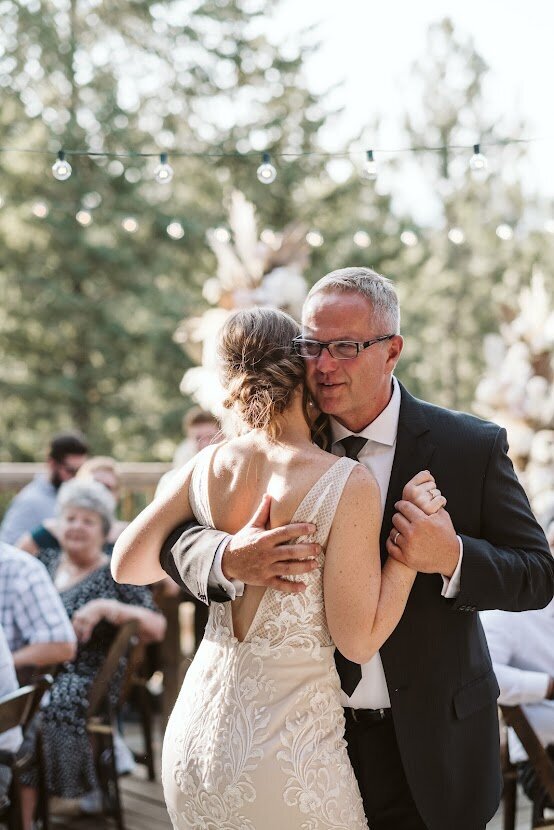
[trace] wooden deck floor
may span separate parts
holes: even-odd
[[[127,830],[171,830],[171,826],[165,806],[160,781],[150,782],[139,771],[120,780],[123,798],[125,826]],[[52,816],[51,820],[52,830],[114,830],[115,822],[102,816],[78,817]]]
[[[161,744],[160,732],[157,728],[155,735],[155,746],[157,757],[157,780],[153,782],[148,781],[145,768],[138,764],[135,772],[120,779],[120,786],[123,798],[125,826],[127,830],[172,830],[165,806],[160,779],[160,767],[159,763]],[[52,816],[52,830],[114,830],[115,824],[112,820],[99,816],[75,818]],[[515,830],[529,830],[531,823],[531,814],[530,805],[524,794],[519,791],[518,796],[517,825]],[[129,725],[125,730],[125,739],[132,746],[138,744],[138,735],[135,727]],[[502,813],[500,809],[497,814],[487,826],[487,830],[502,830]]]
[[[139,771],[121,779],[121,786],[124,804],[124,815],[126,830],[172,830],[165,806],[160,781],[150,782]],[[114,830],[115,825],[113,821],[100,816],[85,818],[52,817],[52,830]],[[517,830],[529,830],[531,823],[530,818],[531,814],[529,803],[523,794],[518,797]],[[487,826],[487,830],[502,830],[502,815],[501,810]]]

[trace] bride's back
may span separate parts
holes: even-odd
[[[272,496],[269,524],[271,528],[288,524],[305,497],[337,459],[309,442],[309,436],[301,443],[290,445],[268,442],[265,435],[249,434],[218,446],[213,453],[207,477],[207,498],[213,523],[217,528],[233,534],[246,525],[266,493]],[[232,612],[234,633],[239,640],[243,639],[250,627],[266,589],[255,586],[247,586],[243,596],[233,603]],[[289,417],[302,417],[301,412],[295,413],[294,403]]]
[[[233,439],[219,446],[214,452],[208,479],[208,492],[211,511],[215,527],[233,534],[246,525],[266,493],[272,496],[269,527],[273,528],[289,523],[297,507],[311,487],[337,459],[306,440],[302,445],[289,446],[278,443],[271,445],[260,436],[251,434]]]

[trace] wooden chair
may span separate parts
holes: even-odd
[[[142,731],[144,748],[143,752],[133,752],[133,756],[136,763],[146,766],[149,781],[155,781],[155,771],[153,741],[153,726],[152,699],[147,685],[149,679],[145,670],[145,646],[138,642],[130,651],[125,675],[119,700],[119,707],[123,706],[131,697],[139,717]]]
[[[10,830],[22,830],[23,826],[20,776],[38,757],[39,783],[39,797],[37,807],[37,817],[41,822],[42,830],[49,830],[48,799],[44,778],[44,768],[42,760],[42,746],[39,734],[37,741],[36,750],[37,755],[26,755],[21,750],[14,752],[0,749],[0,763],[11,770],[12,778],[8,795],[9,802],[0,813],[0,821],[6,821]],[[21,727],[23,734],[37,712],[43,696],[53,682],[51,677],[47,675],[40,678],[32,685],[26,686],[0,699],[0,733],[4,732],[16,727]]]
[[[121,626],[111,646],[104,662],[89,691],[87,715],[87,730],[91,739],[99,783],[102,790],[104,813],[114,818],[119,830],[125,830],[118,779],[115,762],[114,741],[113,737],[117,728],[116,719],[116,708],[110,698],[110,685],[120,666],[121,662],[138,643],[138,622],[130,621]]]
[[[554,805],[554,764],[528,720],[521,706],[510,706],[500,705],[500,709],[505,725],[512,728],[523,746],[531,764],[542,787],[543,792],[539,794],[533,802],[532,811],[531,828],[554,828],[554,818],[548,820],[544,816],[544,809],[549,803]],[[514,765],[510,762],[506,745],[503,759],[504,789],[503,799],[504,811],[503,830],[515,830],[517,773]]]

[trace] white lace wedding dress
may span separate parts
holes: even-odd
[[[234,637],[230,602],[212,604],[204,639],[187,673],[163,740],[162,777],[167,808],[175,830],[338,830],[368,830],[360,795],[344,742],[344,718],[339,696],[340,684],[334,663],[332,643],[324,614],[322,571],[322,567],[305,576],[307,590],[292,596],[267,588],[243,642]],[[324,549],[342,490],[355,462],[341,457],[313,486],[297,509],[292,521],[313,522],[317,525],[316,539]],[[199,523],[214,526],[207,497],[207,474],[211,455],[209,451],[195,468],[190,495],[194,513]]]

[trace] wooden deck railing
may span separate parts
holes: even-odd
[[[154,462],[123,462],[119,464],[122,485],[120,506],[118,511],[120,518],[126,520],[132,520],[144,506],[151,501],[158,482],[162,475],[171,468],[171,464]],[[45,470],[45,465],[38,463],[0,462],[0,516],[12,497],[39,473]]]

